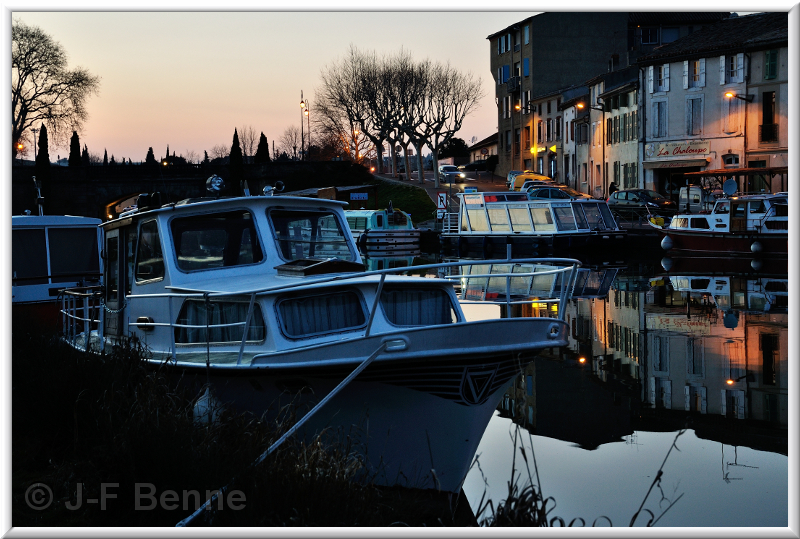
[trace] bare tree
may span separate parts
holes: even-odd
[[[256,151],[259,135],[251,125],[247,125],[238,129],[240,144],[244,157],[250,157],[254,156]]]
[[[199,163],[199,154],[193,150],[186,150],[185,156],[184,157],[189,164],[195,164]]]
[[[297,156],[297,150],[300,144],[300,129],[295,125],[291,125],[285,129],[283,134],[279,140],[280,150],[296,160]]]
[[[223,144],[217,144],[209,151],[209,155],[212,159],[223,158],[227,157],[230,153],[230,146]]]
[[[61,45],[39,28],[27,25],[20,21],[12,21],[12,156],[16,155],[18,142],[22,137],[24,132],[36,124],[47,123],[51,143],[56,146],[66,142],[68,136],[73,130],[80,131],[83,123],[87,118],[86,102],[90,95],[98,93],[99,87],[99,78],[80,67],[71,70],[67,68],[67,56]]]

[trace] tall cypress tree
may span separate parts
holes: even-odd
[[[231,181],[231,185],[235,186],[234,189],[238,190],[236,186],[239,186],[244,177],[244,169],[243,156],[240,144],[237,130],[235,129],[229,157],[229,170]]]
[[[87,167],[91,164],[87,146],[84,143],[84,147],[83,150],[81,154],[81,165]]]
[[[146,157],[145,162],[146,165],[156,165],[157,163],[154,156],[153,148],[149,147]]]
[[[73,131],[70,143],[70,150],[68,162],[68,166],[81,166],[81,153],[79,141],[79,138],[76,131]]]
[[[108,165],[108,157],[107,150],[104,149],[104,152],[103,165],[106,166]]]
[[[256,163],[267,163],[271,161],[269,153],[269,148],[267,139],[262,131],[261,133],[256,153],[255,152],[254,161]]]

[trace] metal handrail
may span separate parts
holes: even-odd
[[[130,295],[127,299],[136,298],[205,298],[214,299],[249,296],[250,303],[246,321],[207,325],[181,324],[173,321],[171,300],[169,303],[169,322],[146,322],[147,327],[200,329],[244,327],[241,342],[235,341],[226,344],[239,343],[239,354],[237,365],[241,362],[250,326],[255,297],[273,292],[298,291],[317,287],[320,283],[339,282],[374,276],[380,277],[378,283],[379,289],[369,314],[369,320],[364,330],[364,337],[370,336],[373,321],[380,299],[380,291],[387,275],[466,266],[501,264],[565,264],[552,270],[500,274],[457,275],[441,277],[447,280],[478,278],[506,278],[506,301],[480,301],[484,303],[515,305],[532,301],[510,301],[510,279],[516,278],[541,277],[569,272],[569,278],[562,281],[559,297],[537,298],[536,302],[564,304],[577,277],[577,269],[582,265],[579,260],[564,258],[529,258],[516,259],[472,260],[390,268],[304,279],[302,283],[283,283],[279,285],[255,289],[221,292],[166,292],[162,293]],[[64,334],[69,338],[76,338],[78,322],[82,322],[85,341],[88,345],[92,325],[96,324],[102,333],[102,319],[95,319],[88,315],[88,308],[102,309],[102,295],[98,294],[101,287],[94,287],[94,292],[81,292],[93,288],[87,287],[82,289],[65,289],[61,312],[64,316]],[[176,361],[174,332],[171,332],[171,360]],[[97,306],[89,306],[88,302],[94,298],[101,300]],[[461,303],[473,304],[479,302],[459,299]],[[564,310],[559,308],[559,320],[564,318]],[[85,312],[83,316],[73,314],[81,309]],[[82,305],[78,305],[78,299],[83,299]]]

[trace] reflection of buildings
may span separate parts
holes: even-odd
[[[536,434],[572,441],[586,448],[616,440],[634,430],[672,431],[688,426],[700,437],[730,444],[787,454],[788,396],[787,364],[788,326],[786,277],[718,276],[666,276],[644,279],[620,275],[606,297],[571,301],[565,314],[571,329],[570,347],[553,351],[550,359],[531,364],[501,403],[501,411]],[[586,368],[576,361],[585,354]]]

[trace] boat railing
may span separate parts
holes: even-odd
[[[68,342],[81,343],[83,348],[88,351],[91,347],[92,334],[95,330],[101,336],[103,332],[103,318],[102,313],[104,305],[103,298],[103,288],[99,286],[66,288],[61,295],[62,332]]]
[[[451,234],[457,234],[459,230],[458,225],[458,213],[454,212],[449,212],[444,214],[443,223],[443,228],[441,232]]]
[[[127,300],[150,298],[168,298],[168,307],[165,314],[170,318],[165,322],[137,320],[133,325],[142,329],[169,328],[172,361],[177,360],[176,351],[175,329],[208,329],[242,327],[242,340],[231,343],[239,347],[236,365],[241,364],[254,311],[257,296],[279,292],[295,292],[318,289],[320,284],[361,280],[365,277],[379,277],[374,300],[369,310],[369,317],[363,332],[364,337],[370,336],[384,285],[387,276],[409,273],[415,274],[421,278],[438,277],[454,280],[491,277],[505,280],[507,294],[504,301],[485,300],[479,303],[512,305],[534,301],[545,305],[558,304],[557,308],[553,310],[557,317],[563,320],[565,309],[562,308],[570,298],[581,262],[575,259],[559,258],[530,258],[524,259],[466,260],[356,272],[331,274],[323,276],[306,278],[296,283],[284,283],[269,287],[221,292],[184,292],[176,290],[157,293],[129,295]],[[88,350],[92,330],[97,329],[102,336],[102,311],[107,310],[99,287],[65,290],[62,312],[64,319],[64,336],[74,342],[85,342]],[[173,315],[180,306],[173,303],[193,299],[200,299],[207,302],[224,298],[247,299],[249,304],[245,320],[214,324],[195,324],[177,323]],[[557,275],[562,275],[557,286],[550,286],[545,295],[520,301],[511,300],[511,284],[513,279],[551,276],[555,280]],[[464,267],[495,265],[512,264],[518,268],[533,264],[533,271],[486,274],[465,274]],[[472,300],[462,303],[477,303]],[[553,269],[543,269],[550,265]],[[211,335],[207,331],[206,340]]]

